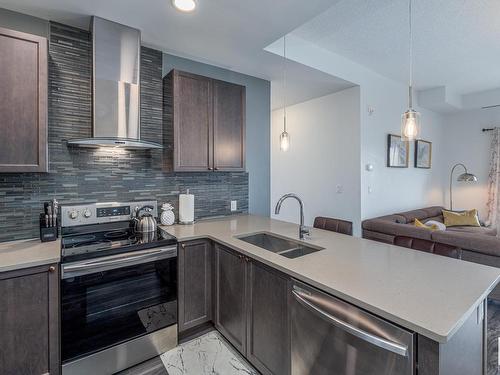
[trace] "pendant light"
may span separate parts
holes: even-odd
[[[409,79],[408,102],[408,110],[402,115],[401,128],[401,136],[403,141],[412,141],[418,138],[420,131],[420,113],[413,109],[413,50],[412,17],[412,0],[409,0]]]
[[[280,135],[280,150],[284,152],[288,151],[290,144],[290,137],[287,132],[286,123],[286,34],[283,38],[283,131]]]

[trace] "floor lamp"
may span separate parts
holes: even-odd
[[[477,182],[477,177],[473,174],[469,173],[465,165],[461,163],[457,163],[452,167],[450,175],[450,189],[449,193],[450,201],[450,210],[453,210],[452,188],[453,186],[453,174],[456,168],[460,166],[461,167],[466,171],[457,177],[457,181],[462,182]]]

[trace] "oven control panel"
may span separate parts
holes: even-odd
[[[68,227],[80,225],[95,224],[119,221],[129,221],[137,208],[141,208],[144,206],[150,206],[154,207],[153,212],[152,211],[153,217],[157,217],[157,201],[138,201],[136,202],[118,202],[96,203],[84,205],[61,205],[61,217],[60,221],[62,227]]]
[[[121,206],[117,207],[101,207],[97,208],[97,212],[96,216],[99,217],[110,217],[128,215],[129,217],[131,213],[131,209],[130,206]]]

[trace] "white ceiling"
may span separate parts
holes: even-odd
[[[141,29],[144,43],[170,53],[273,81],[272,108],[282,107],[282,59],[276,54],[264,51],[265,47],[278,40],[285,34],[290,34],[338,54],[390,78],[406,83],[408,78],[408,0],[198,0],[198,9],[192,14],[183,14],[173,8],[170,0],[0,0],[0,7],[80,27],[87,28],[92,14]],[[500,23],[497,19],[500,12],[500,0],[414,0],[414,63],[415,86],[420,91],[443,86],[450,97],[458,97],[475,92],[500,88]],[[292,61],[288,63],[287,105],[351,87],[351,83]]]
[[[354,86],[354,84],[336,77],[293,61],[287,60],[286,69],[286,86],[284,89],[282,75],[283,70],[277,72],[279,76],[272,81],[271,100],[271,104],[272,110],[282,108],[285,100],[287,106],[296,104],[308,100],[343,90]],[[286,96],[282,95],[286,89]]]
[[[195,12],[188,14],[177,12],[171,4],[171,0],[150,0],[146,1],[130,0],[0,0],[0,7],[83,28],[88,28],[91,14],[140,29],[142,33],[143,43],[169,53],[207,63],[273,81],[282,80],[282,59],[274,54],[264,51],[264,47],[327,9],[338,0],[253,0],[249,1],[235,0],[198,0],[198,7]],[[290,63],[288,81],[288,105],[353,86],[346,82],[298,63]],[[273,107],[282,105],[282,101],[275,99],[282,96],[282,92],[273,90]]]
[[[500,0],[419,0],[413,1],[414,15],[414,62],[415,85],[417,89],[428,89],[444,85],[455,94],[463,94],[491,89],[500,87]],[[341,0],[328,10],[294,31],[294,35],[365,66],[383,75],[402,82],[408,81],[408,0]]]

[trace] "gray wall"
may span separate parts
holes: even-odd
[[[167,74],[172,68],[246,86],[246,108],[247,112],[246,127],[246,164],[249,175],[249,213],[269,216],[270,196],[270,82],[250,76],[202,63],[167,54],[163,54],[163,75]]]
[[[49,25],[48,21],[42,19],[19,13],[0,8],[0,27],[2,27],[18,31],[24,32],[41,36],[47,37],[49,32]]]

